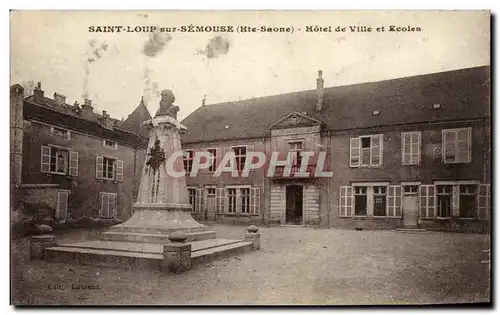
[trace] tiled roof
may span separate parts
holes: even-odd
[[[121,128],[129,130],[141,135],[142,137],[147,138],[149,137],[149,129],[142,123],[152,118],[143,100],[142,99],[138,107],[130,114],[126,120],[122,123]]]
[[[121,127],[121,121],[114,120],[115,124],[112,130],[104,127],[100,124],[98,119],[104,116],[94,113],[88,118],[81,117],[74,111],[72,106],[66,104],[62,105],[58,105],[53,100],[44,97],[40,104],[34,102],[34,97],[31,96],[24,100],[23,113],[24,119],[31,120],[31,119],[43,122],[51,125],[63,127],[72,130],[93,135],[99,137],[116,141],[130,146],[147,147],[147,139],[131,131],[125,130]]]
[[[299,111],[323,122],[326,130],[346,130],[405,124],[469,119],[489,117],[490,77],[490,66],[477,67],[360,84],[325,88],[323,108],[320,112],[315,110],[316,98],[316,90],[312,90],[202,106],[181,122],[188,127],[188,133],[182,137],[183,143],[262,137],[269,135],[272,124],[282,117],[294,111]],[[441,104],[439,109],[434,108],[434,104]],[[379,111],[379,115],[373,115],[373,111]]]

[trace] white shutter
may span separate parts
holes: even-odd
[[[425,218],[432,218],[436,217],[436,206],[435,185],[420,185],[420,217]]]
[[[203,212],[204,206],[204,189],[202,188],[196,188],[196,192],[195,199],[196,199],[195,204],[195,209],[193,209],[193,212]]]
[[[50,167],[51,151],[51,147],[45,146],[41,146],[41,172],[45,172],[46,173],[50,172]]]
[[[260,188],[251,188],[250,195],[250,213],[253,214],[259,214],[260,212]]]
[[[249,159],[249,153],[253,153],[255,149],[256,148],[252,145],[248,145],[250,146],[247,146],[246,151],[246,156],[245,163],[249,163],[253,162],[253,154],[252,156],[252,160]],[[253,168],[253,166],[251,166],[250,165],[249,170],[252,170]]]
[[[460,163],[469,163],[471,160],[471,128],[462,128],[464,129],[459,129],[457,132],[457,162]]]
[[[359,167],[360,165],[361,153],[360,155],[361,143],[359,136],[355,138],[351,138],[350,141],[350,167]]]
[[[410,164],[411,158],[411,133],[405,132],[404,131],[401,135],[401,141],[402,139],[401,146],[402,150],[401,154],[402,158],[402,165],[406,165]]]
[[[74,151],[70,151],[69,173],[72,176],[78,176],[78,163],[79,153]]]
[[[340,189],[339,211],[340,218],[341,217],[352,217],[353,213],[354,200],[353,199],[353,191],[351,186],[341,186]]]
[[[56,214],[56,218],[67,218],[68,206],[68,199],[69,191],[58,191],[57,194],[57,201]]]
[[[383,140],[383,136],[384,135],[380,134],[379,135],[375,135],[371,136],[370,161],[370,166],[378,166],[382,165]]]
[[[479,219],[487,219],[489,218],[490,206],[490,185],[488,184],[480,184],[478,187],[478,197],[477,204],[478,214],[477,214]]]
[[[225,189],[223,188],[217,188],[216,191],[216,213],[220,213],[218,214],[224,213],[224,205],[225,193]]]
[[[421,132],[420,131],[412,133],[411,138],[411,145],[412,151],[410,163],[418,165],[420,164],[421,156]]]
[[[455,185],[453,186],[452,205],[452,216],[460,217],[459,200],[460,194],[459,185]]]
[[[115,161],[116,173],[116,177],[115,177],[117,181],[123,181],[123,176],[124,172],[123,167],[123,161],[121,160],[117,160]]]
[[[443,130],[442,133],[442,143],[443,141],[442,148],[442,157],[444,162],[447,163],[455,163],[457,160],[457,156],[456,147],[457,143],[456,139],[457,133],[453,130]]]
[[[402,144],[402,165],[416,165],[420,164],[421,152],[421,131],[416,131],[414,132],[404,132],[401,134]]]
[[[388,186],[388,192],[387,199],[388,197],[387,210],[387,216],[392,217],[401,217],[402,213],[401,209],[402,205],[402,187],[399,185],[390,185],[392,186]]]
[[[109,202],[109,218],[116,218],[117,214],[116,212],[117,206],[117,195],[115,194],[109,194],[108,200]]]
[[[109,195],[104,193],[101,193],[101,201],[100,214],[100,218],[108,218],[109,216]]]
[[[96,156],[96,178],[98,179],[102,179],[103,177],[103,157],[101,156]]]

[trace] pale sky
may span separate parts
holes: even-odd
[[[171,89],[180,108],[179,118],[183,118],[200,106],[202,98],[206,94],[207,104],[285,93],[316,88],[317,69],[322,69],[326,87],[381,80],[490,64],[490,23],[488,11],[321,11],[282,12],[276,11],[230,12],[196,11],[190,12],[146,11],[75,11],[71,12],[29,11],[11,13],[11,84],[22,83],[29,80],[40,81],[46,96],[52,97],[54,92],[66,95],[69,105],[76,101],[83,103],[83,94],[87,92],[97,110],[106,110],[113,118],[127,117],[138,104],[146,88]],[[162,27],[178,27],[189,24],[210,26],[217,25],[241,25],[294,27],[294,33],[191,33],[171,32],[168,39],[164,33],[157,38],[164,46],[160,45],[155,57],[148,57],[143,52],[145,42],[149,39],[149,33],[93,33],[88,31],[89,26],[118,25],[134,27],[138,25],[156,25]],[[204,49],[209,40],[220,34],[231,43],[227,52],[209,60],[197,51]],[[348,27],[352,25],[372,26],[372,32],[305,32],[306,25],[315,26]],[[420,27],[420,32],[388,32],[389,25]],[[154,114],[158,107],[159,97],[147,95],[149,111]],[[385,26],[386,32],[376,32],[378,26]],[[146,84],[145,74],[149,75],[150,83]],[[98,48],[98,58],[91,52]],[[86,62],[92,57],[97,60],[91,63]]]

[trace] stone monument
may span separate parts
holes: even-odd
[[[177,121],[178,106],[173,105],[175,98],[171,90],[164,90],[161,94],[160,108],[153,119],[144,122],[150,129],[147,158],[144,162],[137,200],[133,207],[134,212],[130,218],[123,223],[113,226],[107,232],[101,233],[101,240],[66,244],[50,243],[46,246],[40,246],[33,239],[34,257],[42,258],[47,260],[130,268],[132,267],[149,268],[179,272],[187,270],[196,265],[213,259],[248,251],[260,249],[260,238],[257,227],[251,226],[242,240],[216,238],[216,233],[194,219],[191,214],[192,207],[189,203],[185,176],[175,176],[169,172],[168,158],[174,153],[182,151],[180,135],[188,129]],[[184,167],[182,155],[178,154],[178,158],[174,160],[172,169],[180,172]]]
[[[177,121],[178,106],[173,105],[175,98],[171,90],[164,90],[161,94],[160,106],[154,118],[144,123],[150,128],[147,158],[144,165],[139,188],[137,201],[134,205],[134,214],[127,222],[111,227],[110,232],[125,232],[159,234],[169,234],[175,231],[182,231],[188,234],[190,240],[190,233],[196,232],[197,240],[203,234],[209,235],[214,233],[199,233],[207,231],[207,227],[199,223],[192,217],[190,212],[192,208],[189,203],[186,185],[186,180],[184,176],[176,177],[168,173],[166,164],[167,157],[182,150],[181,145],[180,134],[186,131],[186,127]],[[183,169],[183,159],[180,155],[175,161],[173,165],[174,170],[179,171]]]

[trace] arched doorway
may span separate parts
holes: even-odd
[[[286,187],[286,224],[295,224],[299,225],[303,224],[303,187],[299,185],[291,185]]]

